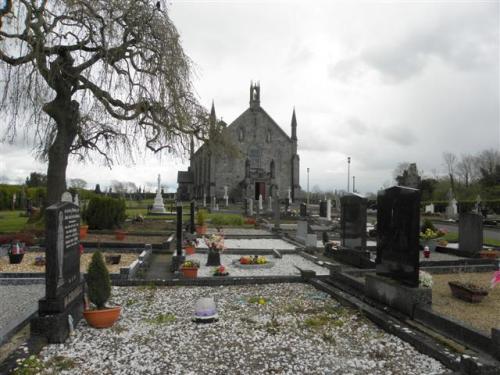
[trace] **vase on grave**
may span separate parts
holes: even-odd
[[[206,266],[215,266],[217,267],[221,265],[220,258],[220,253],[218,249],[211,247],[209,247],[208,252],[208,254]]]

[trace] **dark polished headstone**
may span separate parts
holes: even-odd
[[[482,215],[474,213],[462,213],[459,217],[459,251],[465,253],[470,256],[476,256],[482,250],[483,242],[483,220]]]
[[[61,202],[48,207],[45,212],[46,222],[46,269],[45,273],[46,285],[46,296],[39,301],[39,316],[32,321],[32,333],[36,335],[45,336],[49,342],[56,343],[64,342],[69,334],[68,316],[71,315],[74,326],[81,319],[83,311],[83,302],[84,284],[80,272],[79,230],[80,224],[80,211],[78,206],[70,202]]]
[[[182,218],[183,210],[182,206],[180,202],[178,202],[176,208],[176,246],[177,256],[180,257],[182,256]]]
[[[415,189],[405,187],[395,186],[379,192],[377,200],[377,249],[376,268],[377,274],[387,276],[413,287],[418,287],[419,283],[419,238],[420,216],[420,191]]]
[[[341,197],[341,243],[343,247],[354,249],[366,249],[366,235],[367,213],[367,199],[357,194],[348,194]]]
[[[273,204],[274,228],[275,231],[279,231],[281,229],[280,224],[280,207],[279,196],[276,194],[275,193]]]
[[[190,204],[190,231],[191,233],[195,233],[195,203],[193,200]]]
[[[300,206],[300,216],[302,217],[306,217],[307,215],[307,204],[305,203],[301,203]]]
[[[321,201],[319,207],[319,216],[322,217],[327,217],[327,202],[325,201]]]

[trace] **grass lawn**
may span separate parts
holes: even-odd
[[[500,247],[500,240],[493,239],[489,238],[484,238],[483,240],[483,244],[489,246],[493,246]],[[442,238],[449,242],[458,242],[458,233],[448,233]]]
[[[27,217],[21,217],[20,214],[24,211],[0,211],[0,233],[16,232],[23,229],[28,219]]]

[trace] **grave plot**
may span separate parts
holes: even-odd
[[[295,251],[296,246],[287,242],[283,240],[279,239],[265,238],[267,239],[225,239],[224,242],[225,249],[230,251],[233,250],[270,250],[275,249],[279,251]],[[203,241],[199,241],[197,248],[202,249],[207,249],[207,245]]]
[[[112,329],[100,330],[88,327],[84,321],[80,321],[74,334],[63,345],[47,345],[34,361],[44,369],[41,373],[59,372],[63,367],[65,374],[100,373],[135,374],[139,373],[160,374],[253,374],[276,373],[312,374],[335,373],[366,374],[441,374],[448,370],[438,362],[418,352],[410,345],[378,328],[356,311],[343,307],[327,295],[306,284],[282,284],[278,285],[218,287],[113,288],[113,304],[123,305],[122,317]],[[220,321],[208,324],[197,324],[192,321],[194,305],[199,297],[214,297]]]
[[[30,273],[45,272],[45,265],[36,261],[45,256],[45,252],[26,252],[21,263],[17,264],[10,264],[8,257],[0,257],[0,272],[11,273]],[[121,267],[127,267],[138,258],[138,254],[129,252],[125,253],[115,252],[106,252],[108,251],[102,253],[104,257],[109,256],[120,256],[119,262],[115,264],[111,264],[107,263],[106,265],[110,273],[119,273]],[[86,272],[92,256],[92,253],[83,253],[80,258],[80,272]]]
[[[227,272],[229,272],[229,276],[247,277],[258,276],[299,276],[300,272],[296,267],[307,270],[315,271],[317,275],[329,275],[329,269],[316,264],[297,254],[284,255],[279,259],[275,258],[270,255],[263,256],[271,265],[270,267],[265,264],[252,266],[247,268],[239,266],[233,262],[238,262],[242,255],[230,254],[221,253],[221,264],[225,266]],[[213,276],[215,267],[206,266],[207,255],[199,253],[187,256],[187,260],[194,260],[200,263],[200,267],[198,273],[198,277],[209,277]]]

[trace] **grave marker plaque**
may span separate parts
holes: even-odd
[[[396,186],[379,192],[377,200],[377,249],[376,268],[377,274],[387,276],[413,287],[418,287],[419,281],[419,237],[420,215],[420,190],[404,187]]]
[[[367,200],[363,197],[356,194],[349,194],[341,197],[341,234],[342,246],[354,249],[366,249],[366,234],[367,212]]]

